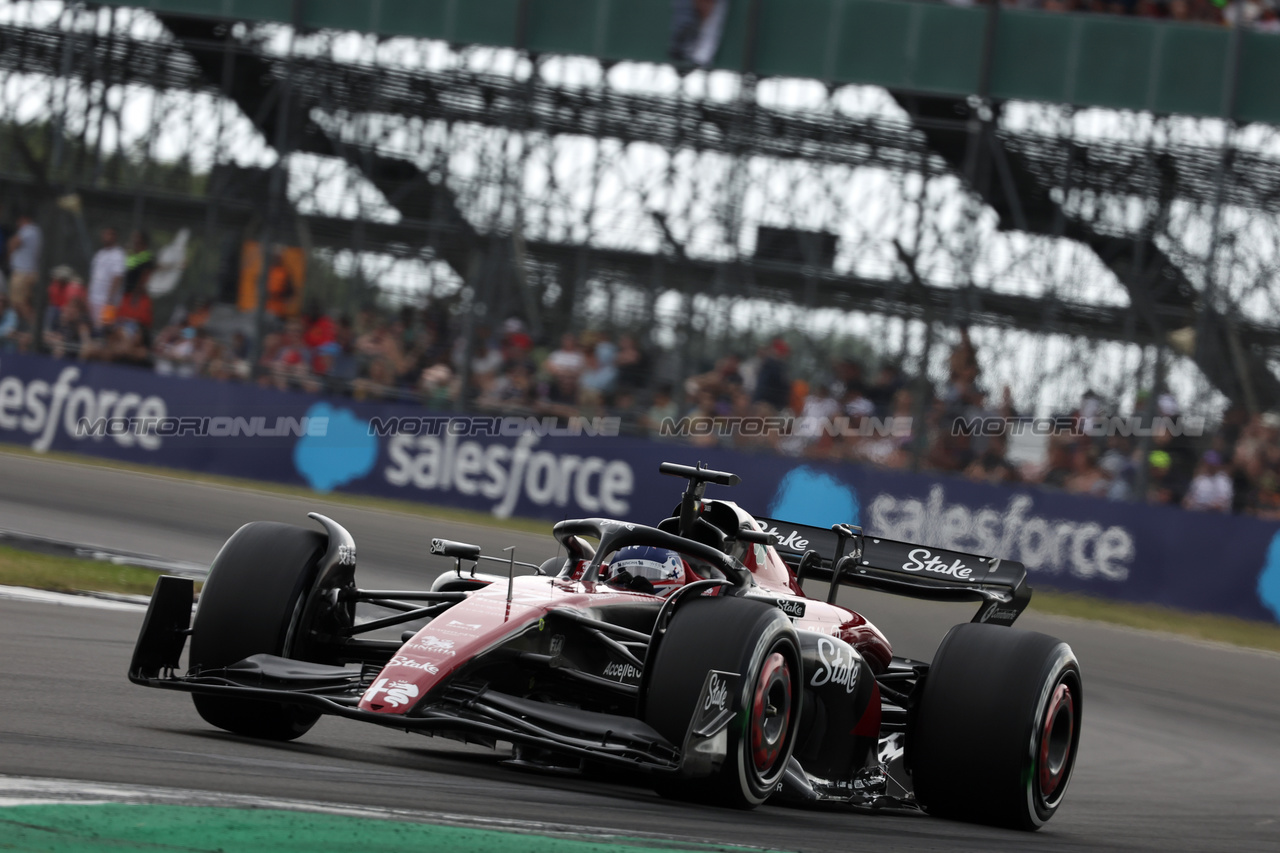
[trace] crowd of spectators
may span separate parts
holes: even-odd
[[[994,400],[983,391],[978,353],[966,332],[950,354],[948,381],[939,388],[906,379],[890,364],[868,379],[859,363],[840,360],[831,366],[831,381],[811,385],[803,380],[785,381],[787,345],[778,340],[745,363],[733,355],[721,359],[712,370],[685,382],[692,402],[685,415],[713,422],[736,416],[796,415],[791,434],[725,435],[725,431],[691,429],[688,441],[706,446],[728,443],[742,449],[761,448],[814,458],[852,461],[881,467],[937,471],[991,484],[1024,484],[1111,500],[1135,500],[1205,511],[1230,512],[1280,519],[1280,414],[1229,409],[1217,429],[1203,431],[1204,419],[1186,418],[1172,394],[1140,395],[1133,414],[1112,411],[1101,398],[1089,392],[1073,410],[1038,420],[1044,453],[1024,454],[1020,462],[1010,453],[1011,436],[1036,435],[1030,418],[1016,409],[1007,386]],[[666,397],[649,414],[649,422],[672,415],[674,408]],[[974,423],[1004,424],[1003,431],[973,430]]]
[[[1280,33],[1280,0],[1001,0],[1001,5],[1007,8],[1032,9],[1055,13],[1078,12],[1133,16],[1147,18],[1230,26],[1241,20],[1247,26],[1265,32]],[[952,5],[963,6],[985,5],[988,0],[944,0]]]
[[[156,264],[146,233],[134,232],[122,247],[113,228],[103,229],[87,285],[71,267],[52,268],[39,319],[34,308],[41,237],[31,220],[22,216],[4,237],[4,285],[0,285],[0,352],[34,349],[39,325],[42,350],[54,357],[135,365],[167,375],[256,383],[277,389],[348,395],[360,400],[397,400],[437,410],[619,418],[625,430],[665,440],[896,468],[943,472],[989,483],[1027,483],[1078,494],[1280,518],[1280,414],[1229,410],[1212,434],[1198,436],[1167,427],[1182,413],[1171,394],[1138,400],[1136,408],[1154,434],[1090,437],[1080,424],[1116,413],[1091,393],[1072,411],[1061,415],[1040,453],[1012,454],[1010,436],[956,428],[977,418],[1019,422],[1009,388],[988,394],[977,350],[965,332],[951,352],[947,381],[936,387],[904,375],[891,363],[869,372],[855,360],[832,360],[798,377],[790,344],[780,337],[746,352],[728,353],[675,381],[660,381],[670,356],[634,334],[566,333],[553,340],[538,340],[520,317],[510,317],[494,327],[477,324],[467,336],[454,306],[444,303],[334,315],[303,296],[275,261],[267,274],[266,333],[259,351],[245,332],[218,328],[208,299],[180,304],[163,323],[157,321],[147,286]]]

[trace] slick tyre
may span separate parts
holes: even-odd
[[[932,815],[1026,830],[1037,830],[1054,815],[1063,799],[1074,768],[1081,730],[1082,678],[1076,658],[1066,643],[1044,634],[991,625],[969,623],[955,626],[942,641],[911,716],[906,741],[906,757],[918,802]]]
[[[328,543],[324,533],[278,523],[258,522],[243,525],[223,546],[212,565],[200,595],[192,630],[189,662],[192,670],[225,667],[257,653],[287,657],[303,657],[300,620],[302,609]],[[199,715],[212,725],[240,735],[285,741],[304,735],[318,719],[319,713],[287,704],[196,694],[192,696]]]
[[[657,786],[663,796],[746,809],[760,805],[775,791],[794,749],[802,702],[801,659],[795,631],[786,615],[772,605],[744,598],[694,597],[681,603],[657,649],[647,675],[642,718],[674,745],[683,746],[710,671],[740,674],[732,700],[739,710],[726,729],[727,750],[723,765],[709,778],[665,780]]]

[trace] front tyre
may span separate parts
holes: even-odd
[[[906,743],[906,759],[912,775],[917,800],[931,814],[955,819],[1036,831],[1053,816],[1063,800],[1077,757],[1081,726],[1082,682],[1079,664],[1067,643],[1043,634],[992,625],[968,623],[955,626],[943,640],[928,673],[919,702],[913,710]]]
[[[786,615],[772,605],[740,597],[695,597],[681,603],[647,668],[643,718],[672,743],[683,745],[710,670],[740,674],[736,707],[741,710],[728,725],[726,758],[711,778],[663,780],[658,793],[675,798],[750,809],[764,802],[777,788],[795,745],[801,707],[801,660],[795,631]]]
[[[327,536],[322,533],[286,524],[259,522],[243,525],[223,546],[213,563],[200,595],[192,629],[189,665],[193,671],[222,668],[258,653],[305,659],[306,653],[300,623],[304,603],[317,575],[318,565],[327,548]],[[292,705],[211,695],[192,694],[198,714],[210,724],[236,734],[267,739],[288,741],[304,735],[319,718],[319,713]]]

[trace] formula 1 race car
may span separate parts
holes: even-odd
[[[1010,628],[1031,598],[1020,563],[870,537],[851,524],[820,528],[752,516],[730,501],[704,499],[707,484],[736,485],[736,475],[666,463],[660,471],[689,481],[676,512],[655,527],[599,518],[562,521],[552,528],[562,552],[538,565],[482,553],[479,546],[435,539],[430,552],[455,561],[426,591],[369,590],[355,585],[356,544],[338,523],[313,513],[323,532],[274,523],[248,523],[227,540],[211,567],[192,621],[193,581],[160,577],[134,652],[128,677],[140,685],[191,692],[198,713],[210,724],[242,735],[286,741],[301,736],[324,714],[490,745],[512,743],[514,764],[566,771],[629,767],[665,796],[746,808],[768,801],[838,805],[862,811],[913,812],[1026,829],[1040,828],[1059,808],[1072,773],[1081,732],[1082,680],[1072,649],[1051,636]],[[895,657],[884,635],[860,614],[833,603],[842,584],[922,598],[981,603],[974,620],[950,629],[931,663]],[[828,581],[826,601],[805,597],[802,583]],[[502,563],[506,576],[477,573],[481,560]],[[178,664],[188,636],[192,641],[185,675]]]

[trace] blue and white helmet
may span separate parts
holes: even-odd
[[[623,548],[617,551],[610,563],[611,572],[625,571],[633,577],[643,578],[651,583],[658,591],[683,585],[686,577],[684,561],[677,552],[659,547],[635,545]]]

